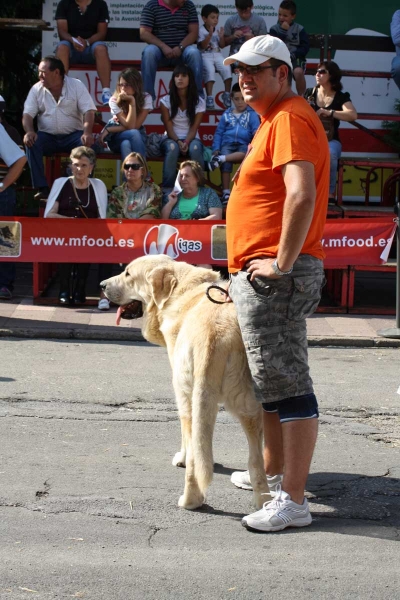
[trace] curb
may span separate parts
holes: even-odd
[[[333,337],[327,336],[323,337],[315,336],[308,336],[308,347],[348,347],[371,348],[400,348],[400,339],[393,339],[381,337],[376,337],[372,338],[368,337],[339,337],[337,336]]]
[[[140,330],[100,331],[94,329],[90,330],[74,328],[56,329],[22,328],[2,328],[0,331],[0,338],[10,337],[28,339],[56,339],[90,341],[128,341],[144,343],[148,343],[143,337]],[[394,339],[379,337],[349,337],[327,336],[308,336],[308,343],[309,347],[347,347],[370,348],[400,348],[400,339]]]
[[[140,331],[136,330],[130,331],[110,331],[106,332],[93,330],[77,329],[53,329],[21,328],[14,328],[6,329],[4,328],[0,330],[0,338],[4,338],[9,337],[25,339],[57,339],[91,341],[89,340],[104,341],[130,341],[148,343],[143,337]]]

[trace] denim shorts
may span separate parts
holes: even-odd
[[[313,393],[313,384],[309,373],[307,343],[306,318],[315,311],[320,301],[321,291],[325,281],[322,261],[308,255],[300,255],[296,261],[291,274],[277,279],[257,277],[251,282],[246,270],[231,275],[230,295],[235,305],[257,400],[264,404],[283,400]]]
[[[319,414],[317,400],[314,393],[286,399],[279,402],[263,403],[263,411],[269,413],[278,413],[279,417],[281,423],[300,420],[306,420],[314,418],[318,418]]]
[[[230,154],[234,152],[243,152],[245,155],[248,150],[248,144],[242,144],[238,142],[232,142],[228,144],[223,144],[220,151],[222,155]],[[220,168],[221,172],[232,172],[233,168],[232,163],[228,162],[223,162]]]
[[[64,40],[59,43],[57,47],[65,45],[69,47],[70,52],[69,54],[70,62],[74,64],[95,64],[94,49],[98,46],[102,45],[107,46],[106,42],[102,41],[95,42],[81,52],[77,51],[69,41]]]

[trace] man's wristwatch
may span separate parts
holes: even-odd
[[[183,53],[184,49],[184,48],[182,44],[179,44],[178,46]]]
[[[293,267],[291,268],[287,271],[283,271],[279,268],[278,263],[276,258],[272,263],[272,268],[275,274],[279,276],[282,276],[290,274],[293,270]]]

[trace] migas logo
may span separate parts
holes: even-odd
[[[179,237],[179,230],[173,226],[168,224],[160,224],[162,225],[153,226],[147,233],[144,240],[144,251],[146,255],[151,255],[164,254],[174,259],[178,257],[180,252],[185,254],[192,251],[197,252],[201,251],[202,247],[202,243],[199,241],[185,240]]]

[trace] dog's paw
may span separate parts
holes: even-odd
[[[197,497],[193,497],[189,498],[184,494],[179,498],[178,505],[179,507],[188,510],[194,510],[201,507],[203,505],[204,501],[204,497],[201,495]]]
[[[182,467],[186,467],[185,457],[181,451],[179,452],[177,452],[173,458],[172,461],[173,466]]]

